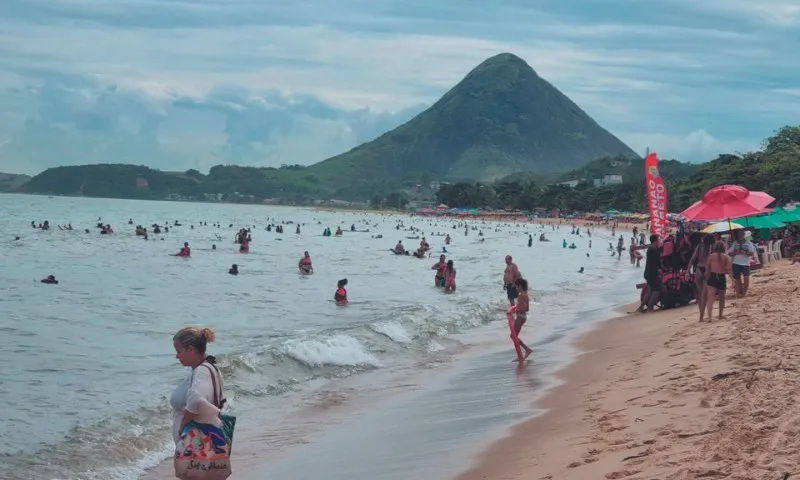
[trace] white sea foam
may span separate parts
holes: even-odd
[[[434,340],[432,340],[428,342],[427,351],[430,353],[432,353],[445,350],[445,347],[438,342]]]
[[[298,361],[312,367],[329,366],[370,366],[377,367],[382,366],[377,358],[371,353],[356,339],[350,336],[342,334],[337,334],[331,337],[324,339],[290,340],[285,343],[283,349],[286,354]]]
[[[319,377],[304,371],[308,368],[345,367],[346,373],[381,364],[375,354],[394,369],[398,356],[416,366],[418,350],[403,342],[419,342],[420,349],[437,352],[451,348],[449,334],[460,334],[493,321],[504,322],[507,303],[500,284],[505,253],[516,255],[521,271],[530,274],[536,302],[530,319],[555,329],[562,321],[548,296],[572,309],[579,288],[581,308],[587,308],[585,294],[617,281],[617,269],[641,274],[597,248],[603,245],[598,239],[591,260],[585,257],[588,239],[574,238],[581,251],[563,250],[556,244],[539,244],[521,254],[519,238],[507,233],[488,236],[485,244],[476,244],[474,235],[465,239],[453,255],[459,272],[457,293],[448,296],[433,287],[429,263],[390,256],[370,235],[348,235],[340,242],[314,233],[279,243],[272,232],[259,232],[251,256],[227,257],[226,246],[212,254],[208,248],[210,229],[189,227],[191,219],[216,218],[235,227],[214,230],[231,236],[242,225],[264,225],[262,206],[135,202],[74,198],[0,196],[0,221],[23,232],[30,248],[8,249],[10,268],[0,269],[0,296],[11,301],[0,303],[0,351],[19,352],[14,369],[6,369],[0,401],[21,406],[0,422],[7,430],[26,424],[26,434],[0,450],[6,465],[21,480],[48,480],[58,476],[73,480],[138,478],[139,471],[170,453],[155,451],[167,434],[165,387],[183,377],[169,351],[169,335],[189,322],[213,326],[221,339],[212,346],[225,375],[226,397],[232,407],[238,392],[242,406],[259,401],[251,396],[273,395],[314,383]],[[170,242],[143,242],[126,231],[112,237],[55,231],[31,233],[26,223],[35,218],[64,218],[65,213],[75,225],[92,228],[99,213],[113,220],[133,218],[140,224],[179,218],[185,225]],[[286,209],[274,214],[300,223],[334,225],[363,221],[349,213]],[[300,248],[313,250],[319,271],[310,277],[280,276]],[[38,282],[19,282],[31,271],[68,271],[70,280],[57,289],[43,289]],[[327,293],[345,273],[350,277],[352,306],[334,307]],[[65,381],[92,388],[72,388],[64,411],[35,399],[50,398],[53,386]],[[52,302],[72,305],[58,317],[23,300],[44,295]],[[369,216],[372,231],[395,237],[395,220]],[[192,261],[168,257],[183,240],[198,246]],[[220,276],[220,261],[244,261],[242,277]],[[129,430],[112,421],[122,412],[140,412],[141,425],[132,425]],[[430,230],[431,219],[408,218],[405,223]],[[78,442],[70,440],[70,431],[78,425],[86,426]],[[138,464],[129,456],[110,454],[119,448],[133,455],[143,453]],[[96,272],[114,268],[113,283]],[[437,251],[444,239],[429,237]],[[500,324],[496,334],[507,337],[507,328]],[[39,455],[47,455],[48,463],[32,462]],[[75,405],[92,404],[97,408],[76,410]],[[449,228],[453,222],[442,220],[440,229]],[[51,438],[65,438],[51,446]],[[373,345],[377,331],[383,337]],[[46,342],[57,335],[61,342]]]
[[[407,344],[413,341],[412,335],[399,323],[390,321],[391,322],[384,322],[372,325],[372,329],[378,333],[382,334],[394,341],[400,343]]]
[[[132,462],[115,466],[87,472],[79,477],[84,480],[137,480],[141,477],[142,473],[149,469],[157,466],[174,453],[174,444],[170,440],[160,448],[144,452],[141,457]],[[50,480],[68,480],[66,479],[54,478]]]

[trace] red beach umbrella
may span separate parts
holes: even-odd
[[[716,221],[743,217],[763,213],[766,207],[776,199],[765,192],[752,192],[743,187],[734,185],[722,185],[711,189],[704,195],[702,199],[683,211],[681,215],[687,219],[694,220]]]

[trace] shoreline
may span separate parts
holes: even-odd
[[[196,199],[139,198],[109,197],[98,197],[79,195],[71,195],[23,192],[0,192],[0,195],[8,195],[31,196],[49,198],[61,198],[99,200],[148,201],[187,204],[185,203],[201,204],[271,207],[295,208],[328,213],[370,214],[384,216],[405,216],[423,219],[478,222],[487,222],[525,224],[531,224],[563,226],[570,226],[574,224],[580,227],[588,225],[594,225],[593,229],[602,229],[611,230],[611,225],[582,218],[528,217],[510,217],[486,215],[461,217],[457,215],[431,216],[417,215],[415,211],[378,209],[368,206],[351,206],[305,205],[295,205],[271,203],[219,201]],[[625,222],[619,221],[615,227],[621,231],[629,230],[635,226],[646,230],[647,221]]]
[[[767,267],[752,277],[749,296],[743,300],[728,298],[725,318],[708,323],[699,323],[696,305],[643,315],[631,313],[602,322],[572,342],[581,352],[575,360],[556,374],[562,382],[531,407],[546,413],[513,426],[505,437],[487,446],[455,480],[530,478],[555,480],[559,479],[742,478],[780,478],[800,462],[800,450],[793,446],[794,437],[800,432],[800,410],[793,404],[800,388],[800,357],[793,352],[799,324],[785,318],[800,305],[792,296],[799,288],[795,268],[784,263]]]
[[[354,431],[340,428],[345,418],[362,419],[355,431],[368,431],[375,424],[394,424],[397,420],[387,413],[387,405],[402,405],[406,412],[424,416],[430,413],[425,409],[440,402],[452,411],[453,421],[458,422],[462,415],[487,416],[480,443],[469,445],[468,436],[460,447],[467,449],[453,461],[455,465],[442,475],[428,478],[445,478],[459,472],[467,462],[485,446],[500,436],[514,421],[507,421],[512,409],[521,418],[530,418],[528,406],[530,395],[543,396],[552,388],[553,375],[561,365],[569,364],[576,353],[569,347],[570,339],[591,327],[584,322],[603,322],[612,317],[622,303],[632,297],[626,293],[632,283],[621,278],[615,278],[614,294],[602,288],[591,294],[603,298],[602,314],[589,305],[583,314],[575,314],[576,321],[563,323],[563,317],[553,312],[546,316],[547,331],[538,330],[537,341],[546,342],[537,348],[544,356],[539,359],[548,366],[541,368],[533,363],[523,372],[512,373],[505,349],[508,331],[504,321],[481,327],[482,334],[471,330],[458,335],[467,338],[477,335],[490,343],[465,342],[479,351],[456,351],[445,354],[448,360],[434,370],[429,366],[400,376],[391,375],[382,391],[391,392],[388,397],[378,399],[373,395],[351,397],[354,384],[376,381],[368,378],[346,380],[348,384],[323,388],[339,397],[336,407],[326,407],[315,434],[324,437],[350,438]],[[286,462],[295,462],[298,455],[319,459],[325,450],[324,440],[293,439],[309,446],[265,453],[258,448],[265,440],[264,431],[241,432],[233,479],[256,480],[261,470],[285,468]],[[172,463],[168,460],[146,470],[139,478],[148,480],[171,479]],[[418,445],[427,445],[426,453],[443,447],[435,433],[415,431],[400,436],[418,438]],[[457,376],[458,390],[448,390],[441,386],[453,380],[453,371],[462,372],[474,368],[482,369],[480,375]],[[495,382],[495,394],[505,398],[501,400],[491,399],[492,393],[483,392],[472,381]],[[404,429],[415,429],[412,425],[429,426],[427,421],[411,422],[384,434],[385,441]],[[449,402],[462,396],[470,398],[468,410],[461,411]],[[481,413],[473,408],[484,403],[502,404],[504,408]],[[285,429],[272,424],[268,441],[274,442],[282,436]],[[568,298],[564,298],[550,307],[575,309],[569,306]],[[288,415],[301,425],[307,424],[310,418],[297,419],[298,411]],[[569,335],[560,348],[554,348],[551,342],[558,342],[559,335]],[[438,412],[436,422],[448,422]],[[482,429],[472,424],[472,436]],[[444,446],[453,447],[451,440],[444,440]],[[619,270],[628,276],[628,269],[623,267]],[[364,478],[351,471],[353,478]],[[301,471],[309,466],[298,464]],[[392,460],[382,464],[388,468]],[[385,421],[376,421],[383,414]],[[468,432],[459,432],[458,439]],[[345,470],[357,467],[341,466]],[[326,461],[336,461],[326,457]]]

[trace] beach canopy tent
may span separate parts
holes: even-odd
[[[679,214],[690,220],[699,220],[714,221],[727,220],[761,214],[765,212],[766,207],[776,199],[765,192],[752,192],[743,187],[734,185],[725,185],[711,188],[701,199]]]
[[[606,216],[615,216],[620,214],[619,210],[611,209],[604,212],[605,217]]]

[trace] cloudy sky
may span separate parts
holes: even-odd
[[[800,3],[791,0],[496,0],[487,3],[458,0],[0,0],[0,172],[35,173],[52,166],[80,163],[121,162],[145,164],[166,170],[206,169],[218,163],[265,165],[315,162],[374,138],[429,106],[482,60],[503,51],[517,54],[609,130],[640,153],[648,146],[665,157],[689,161],[707,161],[721,152],[747,151],[783,124],[797,123],[800,109],[800,63],[795,56],[800,40]]]

